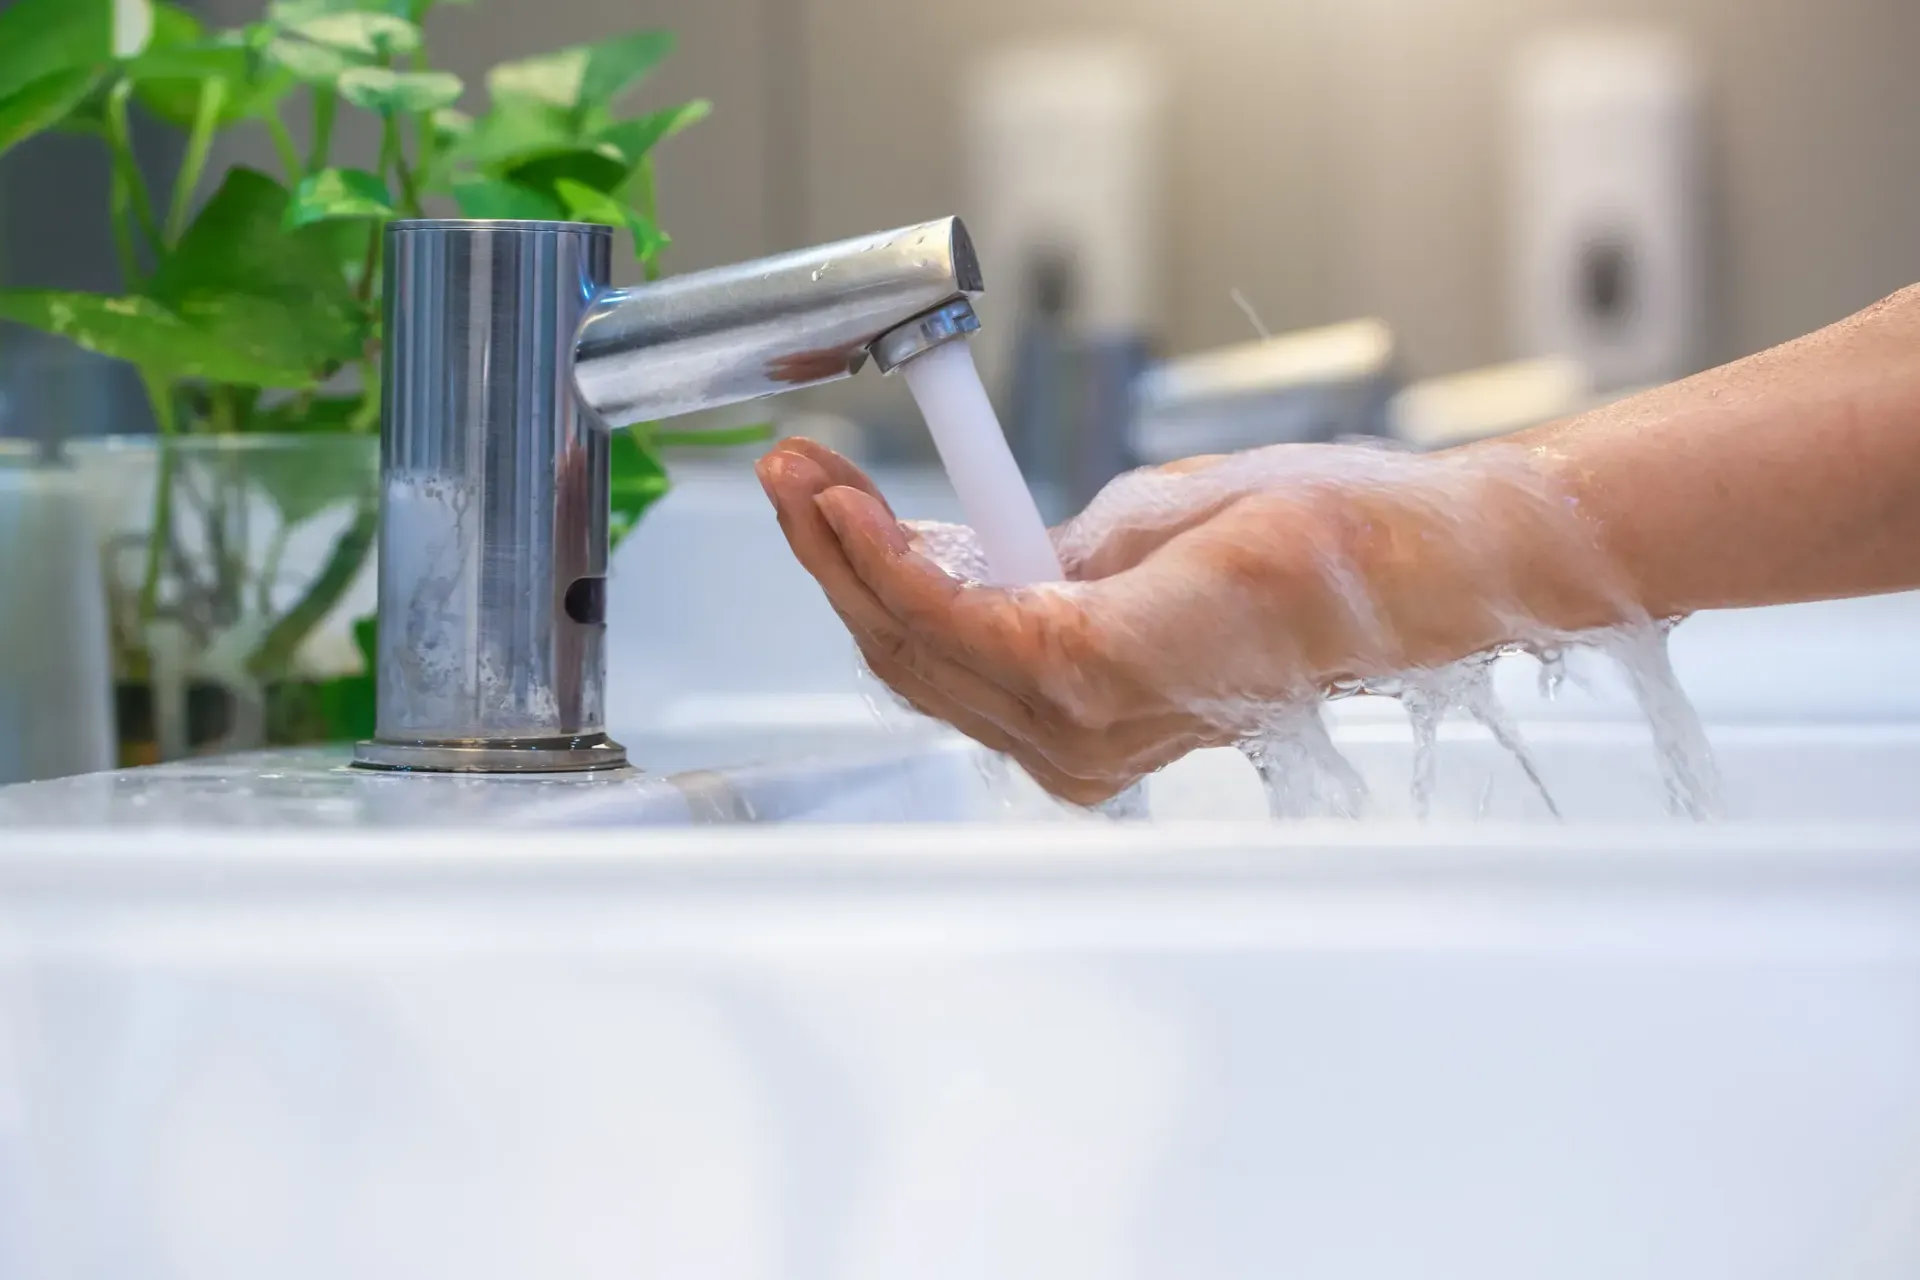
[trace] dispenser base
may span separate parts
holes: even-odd
[[[397,772],[525,773],[574,772],[621,768],[628,764],[625,748],[602,733],[584,735],[535,739],[478,739],[398,742],[379,740],[364,741],[356,745],[354,767]]]

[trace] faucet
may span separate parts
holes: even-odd
[[[870,359],[884,372],[979,328],[969,300],[984,291],[977,259],[963,223],[953,217],[624,289],[609,288],[611,228],[570,222],[417,219],[392,221],[385,230],[376,736],[356,748],[355,765],[379,769],[440,772],[550,772],[621,767],[627,754],[604,730],[604,687],[611,430],[847,378]]]

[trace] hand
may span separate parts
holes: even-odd
[[[809,441],[790,439],[764,457],[758,471],[795,554],[821,585],[875,674],[913,706],[1016,760],[1052,793],[1082,805],[1102,801],[1195,748],[1233,743],[1256,731],[1275,705],[1310,697],[1332,682],[1442,662],[1511,637],[1518,605],[1516,572],[1535,558],[1507,556],[1497,538],[1472,536],[1479,525],[1543,529],[1557,522],[1532,485],[1500,476],[1506,466],[1462,468],[1415,456],[1333,446],[1276,448],[1230,459],[1204,458],[1120,478],[1055,536],[1069,582],[1006,590],[961,581],[932,562],[864,474],[845,459]]]

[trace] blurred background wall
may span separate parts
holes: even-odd
[[[663,154],[666,213],[686,268],[966,208],[958,104],[968,62],[1002,44],[1052,35],[1119,32],[1145,37],[1170,73],[1162,340],[1175,352],[1246,337],[1248,324],[1226,295],[1239,286],[1274,330],[1378,313],[1398,330],[1413,373],[1428,376],[1508,356],[1501,306],[1504,94],[1509,61],[1524,37],[1556,24],[1652,20],[1686,37],[1706,75],[1714,293],[1708,352],[1721,360],[1796,336],[1920,277],[1920,11],[1914,0],[979,0],[963,5],[829,0],[490,0],[477,10],[445,12],[438,37],[455,69],[473,71],[511,54],[650,20],[679,30],[683,43],[658,92],[713,97],[715,117]]]
[[[1507,240],[1503,154],[1509,62],[1528,35],[1566,24],[1654,21],[1687,40],[1705,76],[1711,284],[1703,351],[1712,363],[1758,349],[1830,321],[1920,276],[1920,11],[1914,0],[1021,0],[948,5],[876,0],[485,0],[440,11],[434,37],[444,63],[474,78],[491,62],[647,22],[677,29],[682,49],[647,92],[662,102],[698,94],[716,101],[714,117],[662,152],[663,215],[677,242],[673,266],[695,267],[968,208],[959,105],[966,73],[980,55],[1009,44],[1049,36],[1118,33],[1141,37],[1164,63],[1168,84],[1157,344],[1172,354],[1251,336],[1247,320],[1227,296],[1237,286],[1274,331],[1374,314],[1395,327],[1407,375],[1430,377],[1512,356],[1503,295]],[[85,163],[23,152],[0,166],[9,280],[83,283],[108,260],[103,229],[50,217],[45,201],[18,198],[61,185],[87,211]],[[829,396],[836,407],[901,406],[897,388],[862,380]],[[201,0],[209,18],[232,21],[258,12],[258,0]]]

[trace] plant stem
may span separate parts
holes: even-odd
[[[127,104],[133,90],[132,81],[122,80],[109,92],[107,109],[109,145],[115,170],[123,175],[134,221],[145,238],[148,248],[156,257],[163,251],[163,244],[144,177],[134,158],[131,143]],[[129,289],[135,283],[129,279]]]
[[[219,78],[211,78],[202,82],[194,121],[180,169],[176,178],[164,240],[170,244],[177,242],[186,225],[194,194],[204,170],[226,95],[226,80]]]
[[[378,505],[364,502],[357,510],[353,523],[341,534],[320,573],[311,582],[302,598],[272,627],[247,661],[247,670],[258,680],[284,675],[308,634],[328,615],[353,584],[372,549],[378,526]]]
[[[418,170],[424,184],[432,169],[435,160],[434,135],[431,113],[417,113],[412,116],[414,128],[415,154]],[[414,72],[425,71],[429,66],[425,48],[416,48],[408,59],[409,69]],[[416,26],[421,25],[431,4],[419,4],[418,15],[413,20]]]
[[[380,421],[381,397],[380,368],[375,360],[369,358],[361,362],[362,376],[362,403],[348,423],[349,432],[364,434],[377,429]]]
[[[315,86],[312,92],[313,118],[311,143],[305,171],[311,175],[327,166],[337,105],[337,95],[330,87]]]
[[[288,128],[277,109],[264,118],[280,161],[286,173],[289,186],[297,185],[303,173],[302,162],[295,142]]]
[[[132,228],[131,197],[125,172],[118,156],[113,156],[110,165],[110,221],[117,259],[122,273],[122,292],[133,293],[139,287],[139,271],[135,254]]]
[[[281,564],[292,527],[283,523],[274,532],[267,547],[261,572],[256,585],[256,610],[262,617],[270,616],[272,612],[272,593],[279,577]]]
[[[177,431],[170,385],[159,375],[144,370],[142,377],[160,434],[152,522],[148,535],[145,566],[138,613],[143,628],[155,615],[164,549],[171,542],[171,520],[175,453],[173,441]]]
[[[238,430],[235,400],[229,387],[215,387],[211,389],[209,415],[214,434],[231,434]]]
[[[419,192],[405,157],[399,115],[391,112],[384,117],[380,163],[382,175],[391,167],[397,179],[404,213],[412,217],[421,216],[422,210]]]
[[[636,209],[655,227],[659,226],[654,170],[651,155],[643,156],[635,171],[631,184]],[[642,263],[644,279],[649,282],[657,281],[661,275],[656,254],[647,256]]]
[[[371,300],[373,286],[379,270],[382,237],[379,228],[375,227],[369,231],[367,248],[362,262],[359,282],[356,287],[356,295],[360,302],[366,303]]]

